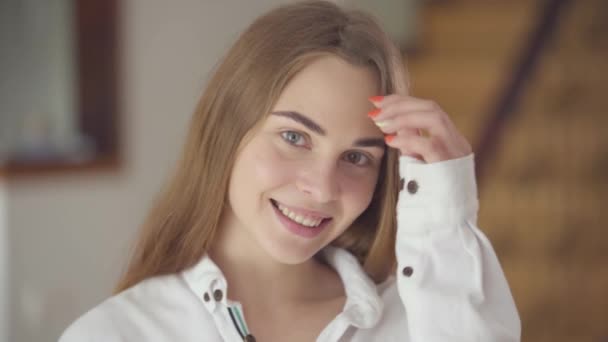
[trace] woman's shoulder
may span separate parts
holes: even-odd
[[[118,342],[124,340],[116,326],[112,321],[112,316],[108,309],[112,297],[87,312],[71,324],[63,333],[58,342],[71,342],[82,341],[86,342],[99,341]]]
[[[103,341],[114,342],[132,340],[133,337],[145,335],[145,331],[153,322],[154,318],[166,312],[167,307],[192,304],[197,301],[192,300],[194,296],[179,274],[148,278],[147,279],[107,299],[84,314],[71,324],[65,331],[59,340],[61,342],[84,341]]]

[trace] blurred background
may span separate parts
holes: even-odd
[[[134,235],[151,202],[176,161],[193,108],[215,64],[237,36],[259,14],[288,0],[183,0],[170,2],[158,0],[0,0],[0,341],[22,342],[55,341],[71,321],[109,296],[127,258]],[[487,233],[501,261],[523,321],[523,341],[608,341],[608,234],[605,230],[608,214],[608,107],[608,0],[342,0],[373,12],[400,46],[410,72],[413,96],[437,100],[475,147],[481,205],[479,226]]]

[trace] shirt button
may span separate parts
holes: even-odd
[[[243,341],[248,342],[256,342],[256,340],[254,336],[250,334],[246,336],[245,336],[243,340]]]
[[[407,189],[410,194],[416,194],[419,188],[419,187],[418,183],[414,180],[412,180],[407,183]]]
[[[209,294],[206,292],[205,291],[203,298],[205,302],[209,302],[210,298]]]
[[[413,274],[413,268],[409,266],[407,266],[403,268],[402,273],[404,276],[409,277]]]
[[[213,296],[215,300],[216,301],[218,302],[222,300],[223,296],[223,292],[220,290],[218,289],[213,292]]]
[[[406,179],[402,178],[401,177],[399,185],[399,189],[400,191],[404,189],[405,180]]]

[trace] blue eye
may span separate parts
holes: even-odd
[[[358,166],[362,166],[367,164],[370,162],[370,158],[364,154],[359,152],[348,152],[344,157],[346,161],[353,164]]]
[[[292,145],[299,146],[303,146],[305,143],[303,135],[297,132],[293,131],[286,131],[281,133],[281,137],[287,142]]]

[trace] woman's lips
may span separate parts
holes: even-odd
[[[314,227],[305,226],[294,221],[288,217],[283,214],[278,207],[278,205],[275,200],[271,200],[271,205],[278,219],[282,226],[292,233],[299,236],[307,238],[313,238],[319,235],[328,225],[332,219],[330,218],[324,218],[318,226]]]
[[[276,207],[280,206],[289,210],[299,215],[316,219],[330,219],[331,217],[332,216],[322,212],[305,209],[296,207],[293,207],[277,201],[273,199],[271,199],[272,204]]]

